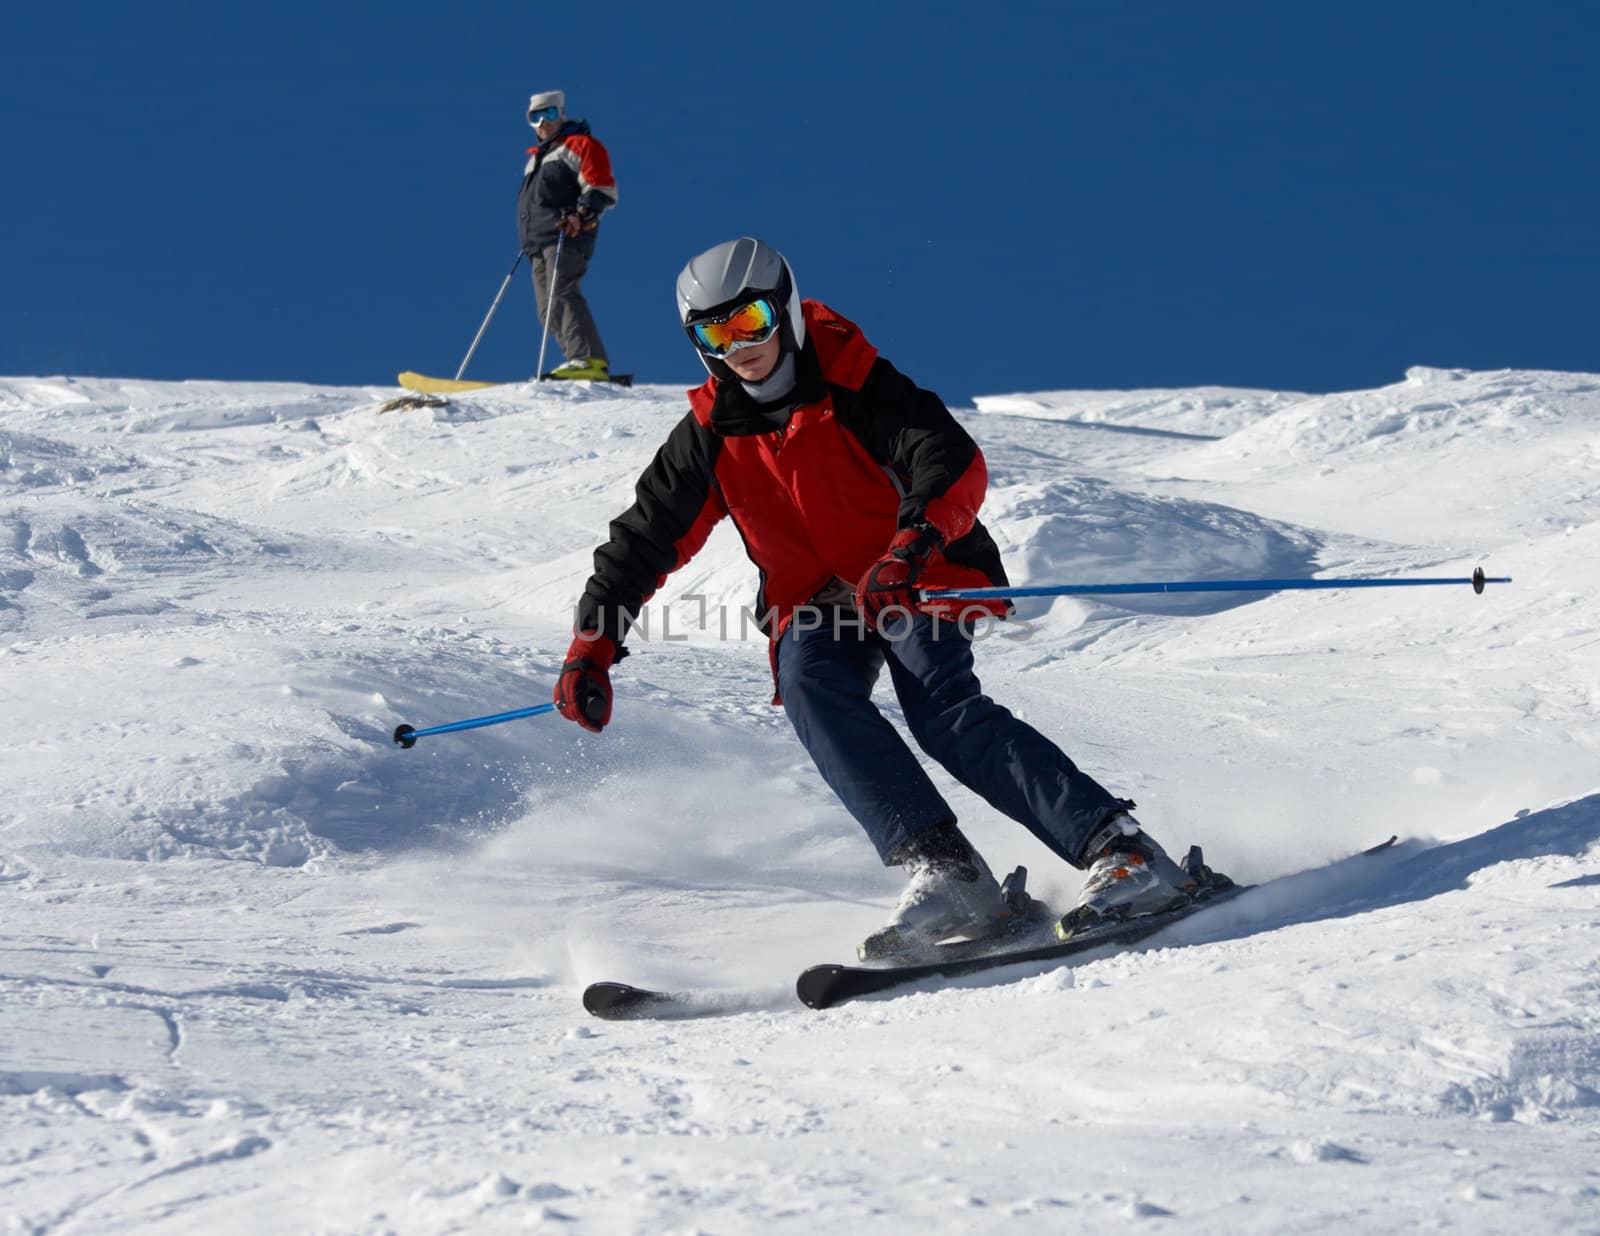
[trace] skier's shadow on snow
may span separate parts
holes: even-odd
[[[1137,947],[1140,951],[1222,942],[1291,926],[1348,917],[1466,889],[1475,874],[1497,864],[1548,856],[1580,857],[1600,841],[1600,796],[1600,792],[1555,808],[1522,814],[1480,835],[1436,846],[1422,841],[1403,842],[1385,853],[1354,856],[1329,865],[1268,881],[1232,900],[1177,923]],[[1002,985],[1017,980],[1016,969],[996,970],[940,982],[938,986],[971,988]],[[1586,875],[1551,883],[1552,890],[1600,884],[1600,875]],[[1105,956],[1115,945],[1075,957],[1070,964],[1083,965]],[[1037,973],[1062,963],[1023,963]]]
[[[1484,834],[1428,849],[1409,860],[1385,882],[1385,886],[1366,908],[1376,908],[1429,897],[1468,887],[1471,875],[1495,864],[1547,856],[1580,857],[1600,841],[1600,792],[1554,808],[1522,814]],[[1550,887],[1557,888],[1595,882],[1594,876],[1553,883]]]
[[[1128,424],[1065,420],[1054,423],[1069,429],[1194,442],[1211,442],[1223,440],[1220,435],[1203,434],[1139,426]]]
[[[1600,841],[1600,792],[1554,808],[1522,814],[1482,834],[1437,846],[1419,841],[1403,842],[1395,852],[1354,858],[1268,882],[1206,915],[1198,916],[1153,939],[1154,944],[1214,942],[1287,926],[1337,919],[1431,898],[1470,887],[1473,875],[1498,864],[1549,856],[1580,857]],[[1600,876],[1588,875],[1549,884],[1552,889],[1577,887],[1600,882]]]

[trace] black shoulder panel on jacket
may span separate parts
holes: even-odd
[[[836,413],[877,462],[891,469],[898,479],[902,497],[898,523],[902,528],[922,517],[930,501],[946,493],[972,464],[978,449],[971,436],[960,425],[937,394],[921,388],[880,355],[859,392],[836,386],[831,388]]]
[[[610,539],[594,551],[595,569],[578,604],[577,627],[585,631],[599,629],[620,643],[633,619],[667,574],[678,565],[680,543],[693,527],[713,495],[716,462],[722,442],[690,413],[678,423],[637,482],[635,503],[610,524]]]

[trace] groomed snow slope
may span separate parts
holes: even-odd
[[[1600,376],[1419,370],[1383,389],[1321,396],[1225,389],[996,395],[961,413],[990,461],[989,523],[1017,583],[1288,576],[1511,574],[1509,586],[1033,601],[978,653],[985,685],[1121,794],[1171,850],[1200,841],[1216,866],[1266,886],[1127,955],[1024,968],[814,1014],[793,1002],[792,978],[804,963],[844,959],[893,902],[898,886],[815,776],[771,695],[763,641],[738,636],[755,574],[727,526],[651,605],[652,635],[617,673],[617,722],[597,738],[551,716],[393,747],[389,733],[545,701],[595,543],[684,405],[681,390],[508,386],[458,398],[448,408],[379,414],[389,389],[55,378],[0,378],[0,891],[0,1232],[673,1232],[1066,1230],[1600,1232]],[[727,1015],[658,1025],[592,1023],[577,1005],[582,983],[599,977],[714,990]],[[1034,890],[1069,900],[1077,876],[939,773],[992,865],[1029,864]],[[1393,832],[1406,840],[1383,861],[1335,861]]]

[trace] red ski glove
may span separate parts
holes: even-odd
[[[612,665],[626,655],[626,648],[620,648],[608,636],[598,634],[592,637],[577,636],[570,646],[553,693],[558,713],[592,732],[599,733],[611,719],[613,694],[608,672]]]
[[[868,627],[878,631],[880,617],[887,610],[897,607],[915,613],[920,607],[916,584],[926,566],[944,547],[944,539],[930,524],[918,524],[897,533],[884,556],[872,565],[856,586],[855,603]]]

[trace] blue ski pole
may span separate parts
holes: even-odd
[[[557,709],[554,702],[445,724],[419,730],[407,724],[398,725],[393,734],[393,741],[404,749],[411,749],[419,738],[483,727],[548,713]],[[598,724],[605,712],[605,697],[600,691],[592,691],[582,704],[583,711],[590,720]]]
[[[1418,586],[1471,585],[1475,593],[1481,594],[1487,584],[1512,583],[1511,577],[1487,577],[1481,567],[1475,569],[1471,577],[1455,578],[1362,578],[1328,579],[1301,578],[1242,580],[1157,582],[1118,584],[1084,584],[927,590],[921,592],[921,600],[972,600],[1079,595],[1124,595],[1128,594],[1303,590]]]

